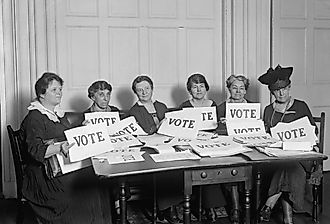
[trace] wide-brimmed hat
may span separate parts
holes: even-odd
[[[271,66],[267,71],[267,72],[260,76],[258,79],[262,84],[268,85],[269,90],[271,91],[278,90],[287,86],[291,83],[290,77],[293,71],[293,67],[282,67],[279,65],[278,64],[274,70]]]

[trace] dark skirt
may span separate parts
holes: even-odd
[[[23,185],[23,194],[31,206],[39,220],[43,223],[69,224],[76,223],[96,223],[112,223],[111,218],[111,212],[109,191],[108,187],[99,180],[91,167],[86,168],[51,179],[49,179],[45,176],[41,167],[32,166],[26,169]]]
[[[286,193],[293,206],[293,209],[298,212],[307,212],[311,214],[312,210],[312,186],[307,183],[306,176],[306,171],[311,169],[311,164],[307,162],[306,163],[298,162],[287,163],[283,164],[276,170],[272,179],[268,193],[268,196],[271,196],[280,192]]]

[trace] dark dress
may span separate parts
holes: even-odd
[[[203,186],[201,187],[202,193],[202,204],[203,208],[208,208],[221,207],[225,205],[225,199],[221,189],[221,187],[219,184],[215,184],[213,185]],[[195,107],[191,104],[190,100],[188,100],[184,102],[179,106],[179,109],[186,108],[191,108]],[[195,188],[194,190],[194,194],[198,195],[198,187],[197,189]],[[211,106],[216,106],[216,104],[213,100]]]
[[[155,133],[157,130],[157,126],[153,118],[152,114],[149,113],[143,105],[139,105],[138,103],[135,103],[133,107],[128,111],[128,116],[134,116],[138,123],[146,133],[151,134]],[[159,121],[163,120],[165,117],[165,113],[168,112],[168,108],[165,104],[158,101],[153,102],[155,108],[157,117]]]
[[[268,196],[271,196],[280,192],[283,192],[287,194],[288,198],[293,204],[293,208],[297,211],[302,211],[311,213],[312,209],[311,184],[310,186],[306,181],[306,172],[310,171],[312,166],[311,162],[290,162],[290,164],[284,163],[276,166],[275,172],[272,178],[268,192]],[[310,109],[304,101],[297,100],[295,99],[292,105],[285,114],[275,111],[272,104],[268,105],[265,109],[263,118],[267,132],[270,132],[270,128],[275,126],[282,118],[282,122],[287,123],[294,121],[303,117],[307,116],[312,125],[316,126],[315,125]]]
[[[113,112],[119,112],[120,111],[117,107],[110,105],[109,104],[110,111]],[[92,108],[93,108],[93,104],[92,106],[88,108],[85,112],[86,113],[94,112]]]
[[[227,128],[225,123],[219,122],[220,120],[220,118],[225,118],[226,116],[226,109],[227,101],[223,101],[220,105],[217,106],[217,116],[218,126],[216,130],[217,133],[221,135],[227,135]],[[251,103],[251,101],[247,100],[246,101],[247,103]]]
[[[91,167],[86,168],[50,179],[45,175],[44,171],[45,155],[47,146],[43,141],[53,139],[60,141],[65,140],[64,130],[71,128],[69,122],[64,118],[60,119],[60,122],[55,122],[49,119],[48,117],[37,110],[31,110],[22,122],[21,129],[23,130],[26,144],[25,158],[27,163],[25,168],[22,193],[35,212],[39,220],[43,223],[56,223],[60,224],[85,223],[111,223],[110,207],[108,194],[102,186]]]
[[[190,100],[186,100],[188,101],[184,101],[178,108],[179,109],[185,108],[189,108],[194,107],[191,103]],[[216,102],[212,100],[212,102],[211,107],[216,106]]]
[[[163,210],[171,206],[176,205],[182,201],[183,195],[183,173],[176,171],[169,171],[167,172],[157,173],[156,177],[157,191],[157,204],[159,209]],[[136,104],[129,110],[128,115],[130,116],[134,116],[138,123],[146,133],[151,134],[155,133],[157,130],[157,126],[152,116],[143,105]],[[159,122],[165,118],[165,113],[169,110],[165,104],[155,100],[154,105]],[[145,181],[151,182],[150,179]]]

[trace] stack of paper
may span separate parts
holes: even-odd
[[[279,142],[279,140],[272,137],[268,134],[264,134],[262,135],[252,135],[234,136],[233,139],[234,141],[241,144],[248,146],[268,146],[277,142]]]
[[[203,157],[214,157],[229,156],[239,154],[244,152],[251,151],[252,150],[239,144],[234,142],[231,137],[227,136],[220,136],[217,141],[207,141],[195,140],[189,143],[194,151],[199,155]]]
[[[124,148],[118,149],[120,148],[115,149],[103,154],[95,156],[94,158],[107,160],[109,164],[128,163],[135,162],[139,162],[144,161],[144,158],[142,156],[144,152],[140,152],[140,148],[138,147],[134,148]]]
[[[164,145],[160,145],[153,147],[158,154],[152,154],[150,155],[152,159],[156,162],[166,162],[170,161],[187,160],[198,160],[201,158],[200,157],[192,152],[192,150],[191,146],[187,145],[180,145],[162,144]]]

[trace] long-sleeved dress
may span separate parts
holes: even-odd
[[[157,204],[159,209],[162,210],[174,205],[176,205],[182,200],[183,196],[183,173],[175,171],[168,171],[168,172],[157,173]],[[155,100],[154,105],[157,114],[150,114],[144,106],[137,103],[129,110],[128,115],[130,116],[134,116],[138,123],[146,133],[151,134],[155,133],[157,130],[157,126],[154,120],[153,116],[157,116],[157,119],[160,121],[165,118],[165,113],[169,110],[165,104]],[[167,183],[171,183],[170,185]]]
[[[225,205],[225,199],[221,189],[221,186],[218,184],[214,184],[216,185],[210,185],[204,186],[201,188],[202,192],[202,205],[204,208],[208,208],[221,207]],[[188,101],[184,101],[179,107],[179,109],[186,108],[191,108],[195,107],[191,104],[190,100],[186,100]],[[211,106],[216,106],[216,104],[213,100]],[[195,192],[198,196],[198,192],[194,189],[194,194]]]
[[[312,207],[311,186],[306,182],[306,178],[307,172],[311,170],[311,162],[297,162],[293,163],[292,162],[288,163],[284,163],[276,166],[275,172],[272,178],[268,192],[268,196],[281,192],[287,193],[290,201],[292,202],[293,208],[297,211],[302,211],[311,213]],[[275,126],[282,120],[285,124],[307,116],[311,124],[315,127],[315,123],[313,117],[309,108],[305,102],[295,99],[293,103],[287,110],[285,114],[274,110],[272,103],[266,107],[264,111],[264,116],[263,118],[267,132],[270,132],[270,128]]]
[[[45,140],[55,139],[59,141],[65,140],[64,131],[70,128],[69,122],[64,118],[60,118],[58,123],[51,120],[44,114],[37,110],[30,110],[28,114],[23,121],[21,127],[24,134],[26,144],[25,159],[27,164],[25,168],[22,193],[32,207],[38,218],[42,223],[70,224],[74,223],[85,224],[96,223],[94,224],[105,223],[112,223],[110,210],[109,195],[105,187],[99,180],[91,167],[89,167],[60,176],[49,178],[45,175],[44,163],[45,165],[45,155],[47,147]]]

